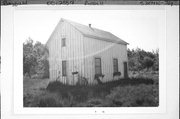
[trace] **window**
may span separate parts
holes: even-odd
[[[113,61],[113,66],[114,72],[118,72],[118,59],[114,58]]]
[[[64,47],[66,46],[66,38],[62,38],[61,43],[63,48]]]
[[[66,76],[67,74],[67,68],[66,61],[62,61],[62,76]]]
[[[102,74],[101,67],[101,58],[95,58],[95,74]]]

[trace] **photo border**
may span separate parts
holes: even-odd
[[[87,107],[63,107],[55,108],[27,107],[23,107],[23,74],[23,69],[22,71],[23,65],[23,60],[22,56],[23,52],[22,47],[22,42],[16,39],[14,33],[14,77],[14,82],[13,80],[14,86],[14,102],[13,100],[14,106],[14,113],[17,114],[82,114],[108,114],[112,115],[117,114],[132,114],[141,113],[145,114],[156,113],[166,113],[166,80],[163,79],[166,79],[166,40],[163,39],[166,39],[166,30],[163,30],[164,33],[159,42],[159,72],[159,106],[157,107],[105,107],[95,107],[91,108]],[[164,11],[164,15],[166,10],[164,6],[160,7],[152,6],[148,7],[148,6],[143,7],[129,6],[78,6],[78,8],[74,6],[37,6],[31,6],[25,7],[24,6],[20,7],[14,8],[14,12],[17,10],[83,10],[91,9],[102,10],[153,10],[160,10]],[[166,24],[166,21],[163,22]],[[19,77],[20,78],[15,78],[15,77]],[[166,16],[163,17],[166,18]]]

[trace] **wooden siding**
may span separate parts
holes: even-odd
[[[84,70],[83,63],[84,63],[83,56],[83,38],[82,34],[73,27],[68,23],[64,21],[65,22],[61,22],[56,26],[58,26],[52,34],[49,40],[47,45],[49,50],[49,54],[50,74],[50,80],[56,80],[60,71],[60,78],[61,82],[71,84],[73,84],[73,77],[72,72],[78,71],[81,74],[79,75],[83,75],[84,74]],[[68,61],[67,62],[67,76],[63,77],[62,76],[62,60]],[[66,46],[62,48],[61,39],[65,37],[66,39]]]
[[[59,80],[64,83],[67,84],[75,84],[75,80],[73,77],[72,72],[79,72],[80,76],[87,78],[89,84],[94,84],[98,83],[94,80],[95,70],[95,58],[101,58],[101,68],[102,72],[105,76],[103,79],[103,83],[108,81],[113,80],[113,60],[114,58],[118,59],[118,69],[121,73],[121,77],[124,77],[124,70],[123,72],[124,67],[123,62],[128,61],[127,58],[127,45],[118,44],[110,42],[95,39],[86,37],[82,35],[80,31],[79,31],[69,23],[65,21],[63,23],[62,21],[58,23],[58,24],[47,43],[47,46],[49,50],[49,60],[50,70],[49,68],[50,74],[50,81],[54,81],[55,80],[60,76]],[[62,61],[66,61],[67,71],[67,76],[62,76]],[[66,46],[62,48],[61,40],[62,38],[66,38]]]
[[[118,71],[122,72],[121,73],[121,77],[125,77],[122,75],[124,75],[123,66],[123,62],[126,61],[127,63],[127,47],[128,46],[119,44],[103,41],[91,38],[84,37],[84,46],[85,64],[85,77],[89,79],[89,83],[93,84],[97,82],[94,80],[95,68],[95,59],[96,57],[101,58],[102,68],[102,74],[106,75],[105,76],[103,79],[103,82],[107,82],[108,81],[113,80],[113,58],[117,58],[118,60]]]

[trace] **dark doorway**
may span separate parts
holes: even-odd
[[[128,74],[127,67],[127,62],[124,62],[124,78],[128,78]]]

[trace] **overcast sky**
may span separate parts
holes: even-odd
[[[43,43],[46,43],[58,22],[62,18],[68,19],[85,25],[92,24],[92,28],[93,27],[107,31],[112,33],[125,41],[129,43],[128,48],[132,49],[138,47],[147,51],[156,50],[159,46],[158,42],[161,36],[162,28],[165,28],[163,20],[164,19],[163,12],[159,10],[43,10],[16,10],[14,14],[14,33],[15,37],[19,40],[25,41],[29,37],[36,41],[39,41]]]

